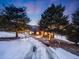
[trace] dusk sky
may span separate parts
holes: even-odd
[[[32,20],[30,23],[32,25],[36,25],[40,19],[41,17],[41,15],[44,11],[46,9],[53,3],[56,5],[61,4],[66,7],[64,14],[67,15],[69,15],[69,19],[71,19],[71,15],[79,6],[79,0],[0,0],[0,9],[4,6],[2,5],[7,5],[14,4],[16,6],[22,6],[27,7],[27,13],[28,17]]]

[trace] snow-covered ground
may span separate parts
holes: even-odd
[[[51,47],[48,47],[43,44],[37,40],[33,39],[35,38],[29,37],[28,38],[24,38],[19,40],[7,41],[0,41],[0,59],[79,59],[79,56],[77,56],[73,54],[69,53],[71,52],[65,51],[65,50],[61,48],[57,48],[55,49]],[[33,48],[36,47],[35,49]]]
[[[16,35],[16,33],[14,32],[6,32],[2,31],[1,33],[0,31],[0,37],[15,37]],[[74,43],[72,42],[66,39],[68,38],[65,36],[60,35],[55,33],[54,38],[60,40],[67,41],[65,42]],[[27,36],[29,35],[25,32],[26,33],[19,33],[19,37],[23,37],[22,38]],[[41,36],[36,36],[38,38]]]
[[[16,32],[6,32],[2,31],[1,33],[0,31],[0,37],[16,37]],[[23,38],[24,37],[28,36],[29,35],[25,32],[26,33],[19,33],[19,35],[18,36]]]
[[[1,33],[0,31],[0,37],[15,37],[16,33],[15,35],[15,32],[6,32],[2,31]]]
[[[10,41],[0,41],[0,59],[79,59],[79,56],[77,56],[73,54],[71,54],[70,52],[63,50],[65,49],[59,48],[55,48],[57,49],[50,47],[48,47],[43,44],[37,40],[33,39],[35,38],[29,37],[30,36],[26,33],[21,33],[20,32],[19,37],[23,38],[22,39]],[[14,37],[15,35],[15,33],[9,32],[0,32],[0,37]]]
[[[66,35],[62,35],[58,34],[55,33],[54,38],[60,40],[61,40],[71,43],[75,43],[73,42],[72,42],[68,40],[67,41],[67,36]]]

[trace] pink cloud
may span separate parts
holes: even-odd
[[[37,5],[36,5],[31,2],[30,2],[26,4],[27,8],[27,12],[33,14],[31,13],[35,13],[39,12],[40,9],[39,9]]]

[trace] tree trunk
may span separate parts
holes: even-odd
[[[77,42],[75,42],[75,45],[78,46]]]
[[[18,38],[18,31],[16,31],[16,38]]]

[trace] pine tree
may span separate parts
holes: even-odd
[[[66,17],[63,13],[65,9],[65,7],[63,7],[60,5],[56,5],[56,7],[53,3],[49,8],[47,8],[41,16],[41,19],[39,23],[41,29],[42,28],[43,30],[47,30],[51,31],[49,30],[57,32],[60,30],[64,31],[63,30],[63,28],[67,25],[68,25],[67,15]]]
[[[79,27],[79,8],[74,12],[76,13],[72,14],[72,20],[73,24]]]
[[[11,29],[9,30],[13,31],[11,30],[16,31],[16,37],[18,37],[18,35],[17,31],[21,30],[26,28],[28,22],[30,21],[28,17],[27,18],[26,9],[22,7],[17,7],[13,5],[9,5],[11,6],[5,6],[3,12],[1,16],[3,16],[1,18],[1,22],[2,24],[0,25],[4,25],[1,27],[6,26],[6,28]]]
[[[71,30],[67,32],[69,32],[68,36],[68,40],[75,42],[76,44],[76,46],[79,41],[79,10],[78,8],[74,14],[72,14],[72,25],[69,25],[72,27],[69,27],[69,30]]]

